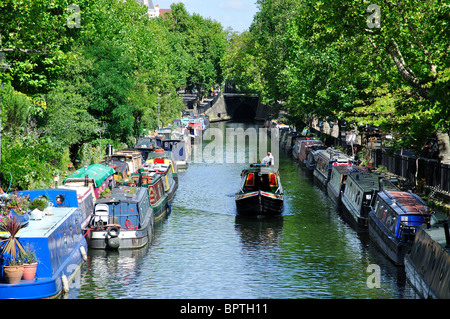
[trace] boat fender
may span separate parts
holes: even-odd
[[[85,248],[82,246],[81,246],[79,250],[80,250],[80,252],[84,261],[87,261],[87,256]]]
[[[112,237],[108,239],[107,240],[107,244],[108,248],[113,249],[118,249],[120,245],[120,241],[118,237]]]
[[[110,227],[109,227],[107,231],[107,235],[112,238],[117,237],[119,236],[120,230],[117,226],[112,226]]]
[[[69,283],[66,275],[62,275],[61,278],[63,289],[64,292],[67,293],[69,292]]]
[[[170,216],[171,212],[171,206],[169,202],[168,204],[168,216]]]

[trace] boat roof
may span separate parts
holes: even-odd
[[[379,192],[378,195],[380,197],[391,207],[400,215],[403,214],[424,214],[428,213],[428,208],[422,200],[418,196],[413,194],[409,192],[385,190],[386,191]]]
[[[359,185],[361,189],[366,190],[379,190],[380,188],[380,184],[379,180],[381,176],[378,175],[373,173],[367,172],[358,172],[354,174],[350,174],[348,177],[348,181],[353,181],[355,184]]]
[[[100,164],[93,164],[86,167],[80,168],[71,175],[64,180],[64,182],[76,179],[84,179],[87,174],[88,178],[94,180],[95,187],[99,187],[109,176],[114,174],[115,172],[114,168]]]
[[[111,198],[101,198],[96,201],[96,204],[101,203],[105,204],[106,203],[128,202],[137,203],[141,201],[148,189],[143,187],[119,186],[111,189]]]
[[[360,166],[347,165],[343,165],[339,166],[339,165],[337,166],[333,166],[333,169],[338,171],[341,175],[348,175],[360,173],[367,172],[366,169]]]
[[[250,168],[243,169],[241,174],[246,174],[254,172],[262,172],[263,174],[267,174],[274,173],[275,175],[279,171],[272,166],[268,166],[264,164],[251,164]]]
[[[30,219],[28,225],[20,230],[17,235],[17,237],[22,238],[38,238],[47,237],[62,223],[72,214],[74,210],[79,209],[75,207],[52,207],[52,215],[47,215],[40,220],[34,220]]]

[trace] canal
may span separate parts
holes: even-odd
[[[417,297],[412,287],[406,280],[404,269],[393,266],[376,248],[369,240],[367,233],[358,233],[347,224],[338,213],[335,206],[322,191],[317,188],[297,164],[280,151],[279,169],[285,193],[285,206],[283,215],[278,218],[249,219],[236,217],[234,196],[239,184],[241,171],[249,163],[191,163],[187,170],[179,173],[179,186],[172,204],[172,214],[156,227],[152,245],[140,250],[122,252],[88,251],[88,260],[70,291],[69,299],[117,299],[121,298],[210,299],[296,298],[409,299]],[[249,127],[249,125],[230,123],[215,123],[211,126],[225,131],[225,128]],[[233,152],[225,148],[223,152]]]

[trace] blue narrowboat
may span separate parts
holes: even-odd
[[[81,211],[78,207],[76,193],[72,190],[53,190],[20,191],[19,196],[30,196],[30,199],[41,196],[45,196],[54,205],[50,205],[47,214],[38,219],[31,218],[25,227],[19,230],[16,236],[23,247],[29,246],[34,248],[38,262],[35,279],[31,280],[22,280],[16,284],[5,283],[3,275],[3,264],[0,285],[0,298],[23,299],[53,298],[70,289],[70,283],[77,275],[81,266],[87,257],[87,244],[83,234],[81,224],[82,220]],[[7,236],[5,233],[0,235]]]
[[[90,249],[103,249],[111,250],[140,248],[145,246],[151,241],[153,232],[154,216],[153,210],[150,201],[148,188],[138,187],[119,186],[112,189],[110,197],[103,197],[97,200],[94,207],[94,213],[89,223],[85,233],[86,238]]]
[[[416,195],[409,192],[399,191],[389,191],[385,190],[377,193],[377,197],[374,208],[369,214],[369,218],[368,222],[370,239],[376,244],[383,253],[397,265],[401,266],[404,265],[404,257],[414,241],[417,229],[422,225],[429,223],[431,214],[423,201]]]

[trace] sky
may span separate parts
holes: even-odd
[[[153,0],[154,6],[158,5],[162,9],[169,9],[171,4],[182,2],[184,3],[187,11],[191,14],[196,13],[208,19],[208,17],[221,23],[224,29],[230,27],[235,31],[242,32],[249,28],[253,20],[253,17],[257,11],[256,0],[174,0]]]

